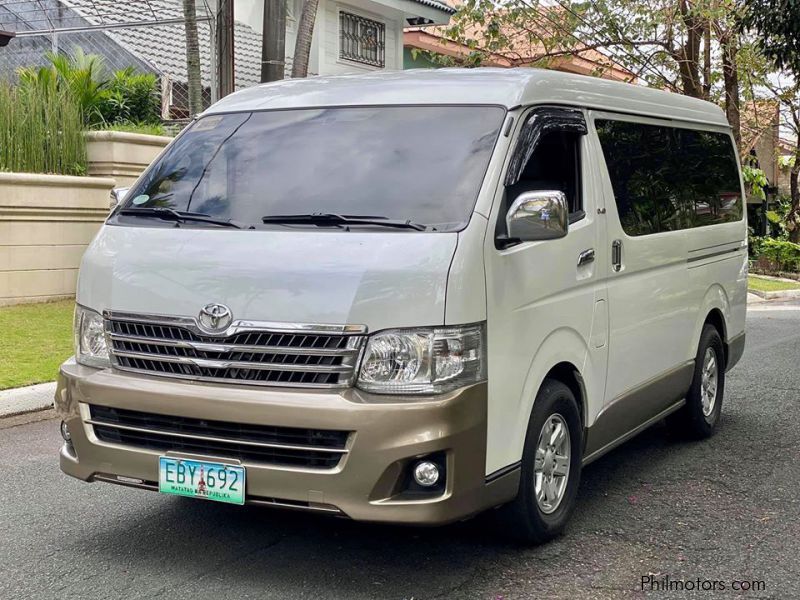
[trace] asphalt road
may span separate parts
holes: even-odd
[[[709,597],[800,598],[800,316],[800,310],[762,310],[749,314],[747,348],[743,361],[729,375],[721,428],[709,442],[687,442],[671,437],[658,425],[586,469],[576,513],[566,535],[545,547],[525,548],[506,543],[496,535],[492,521],[486,518],[437,529],[416,529],[368,525],[304,514],[193,501],[103,484],[86,484],[61,475],[56,462],[60,440],[54,419],[22,424],[20,418],[0,421],[0,598],[244,598],[285,599],[568,598]],[[640,592],[642,575],[686,581],[721,581],[729,590],[734,581],[764,581],[765,590],[746,592]]]

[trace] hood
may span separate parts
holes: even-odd
[[[372,331],[386,328],[443,324],[447,275],[457,243],[457,233],[363,232],[320,230],[283,231],[104,226],[85,253],[80,271],[77,302],[92,309],[196,317],[202,307],[211,302],[223,303],[231,309],[234,319],[323,324],[364,324]]]

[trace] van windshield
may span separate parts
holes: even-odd
[[[206,116],[193,123],[148,170],[127,195],[115,223],[137,224],[160,213],[156,210],[126,210],[131,209],[170,209],[261,228],[263,216],[270,227],[325,226],[337,223],[317,220],[283,222],[275,216],[327,214],[407,221],[426,226],[422,230],[450,231],[462,229],[468,222],[506,111],[502,108],[487,106],[396,106],[281,110]],[[209,222],[186,220],[180,227],[207,227]]]

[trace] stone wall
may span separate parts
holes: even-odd
[[[129,187],[144,170],[160,153],[173,138],[167,137],[112,131],[93,131],[86,134],[87,141],[88,171],[89,176],[110,177],[115,178],[117,187]]]
[[[105,177],[78,177],[54,175],[0,173],[0,306],[28,302],[45,301],[74,295],[78,269],[83,252],[107,216],[111,191],[115,184],[114,179]]]

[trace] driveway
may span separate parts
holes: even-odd
[[[747,350],[741,364],[729,374],[721,429],[712,440],[697,443],[673,439],[658,425],[585,469],[576,515],[565,536],[541,548],[523,548],[499,540],[491,519],[481,518],[445,528],[421,529],[368,525],[310,515],[195,501],[102,484],[85,484],[61,475],[56,462],[60,440],[55,419],[23,424],[30,417],[0,421],[0,598],[242,598],[285,599],[566,598],[710,597],[797,598],[800,592],[800,310],[754,310],[749,314]],[[642,576],[702,585],[719,582],[729,590],[734,581],[755,582],[753,592],[641,592]]]

